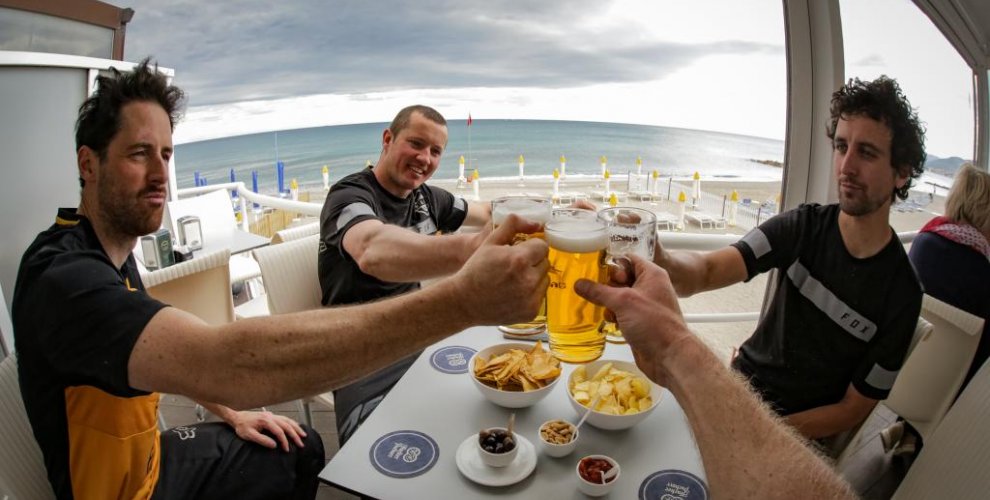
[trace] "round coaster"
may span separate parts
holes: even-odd
[[[675,500],[708,500],[709,494],[705,482],[693,474],[678,470],[663,470],[650,475],[641,483],[637,497],[642,500],[652,499]]]
[[[373,466],[381,473],[391,477],[400,478],[408,478],[420,475],[431,469],[437,462],[439,455],[439,448],[435,440],[421,432],[409,430],[402,430],[389,433],[376,440],[370,449],[369,456]]]
[[[430,359],[431,365],[437,370],[443,373],[454,374],[460,374],[468,372],[468,360],[477,352],[469,347],[459,346],[448,346],[437,350],[432,355]]]

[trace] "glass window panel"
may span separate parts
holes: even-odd
[[[111,59],[114,33],[111,29],[80,22],[47,15],[0,7],[0,50],[55,53]]]
[[[962,162],[971,160],[974,149],[974,111],[972,71],[951,45],[925,15],[911,2],[904,0],[880,0],[862,1],[840,0],[845,52],[845,70],[847,78],[856,77],[866,80],[885,74],[896,79],[926,127],[926,148],[928,155],[926,170],[907,203],[896,203],[892,212],[891,223],[897,231],[917,230],[934,215],[942,212],[946,185],[950,185],[955,171]]]

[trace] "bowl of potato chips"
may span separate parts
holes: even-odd
[[[535,344],[519,343],[507,343],[495,345],[479,351],[469,361],[470,373],[474,384],[486,398],[497,405],[509,408],[522,408],[530,406],[547,396],[552,390],[561,375],[560,361],[555,357],[539,341]]]
[[[631,362],[607,360],[600,360],[575,367],[568,380],[568,394],[570,402],[578,415],[583,415],[592,403],[596,403],[587,419],[587,423],[598,428],[608,430],[617,430],[630,428],[647,417],[656,407],[661,397],[662,391],[661,387],[653,383]]]

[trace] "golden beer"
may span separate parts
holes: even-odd
[[[604,351],[605,337],[601,329],[604,318],[604,308],[587,301],[574,293],[574,284],[581,278],[600,283],[607,282],[606,254],[608,239],[604,224],[592,219],[561,218],[555,213],[554,220],[547,224],[545,231],[549,245],[550,281],[546,298],[547,327],[551,351],[562,361],[573,363],[583,363],[598,359]]]
[[[509,214],[515,214],[528,220],[538,222],[544,225],[549,221],[552,211],[552,201],[547,198],[520,196],[507,196],[498,198],[492,201],[492,220],[494,229],[497,229]],[[516,335],[532,335],[541,333],[545,330],[546,318],[545,314],[546,306],[546,301],[544,300],[536,317],[530,322],[499,326],[499,329],[505,333]],[[524,241],[530,238],[543,238],[545,234],[541,231],[536,233],[526,234],[519,234],[515,236],[514,242]]]

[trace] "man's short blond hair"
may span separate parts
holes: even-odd
[[[961,168],[957,174],[946,201],[945,216],[953,221],[966,223],[973,226],[984,234],[990,236],[990,173],[977,168],[967,162]]]

